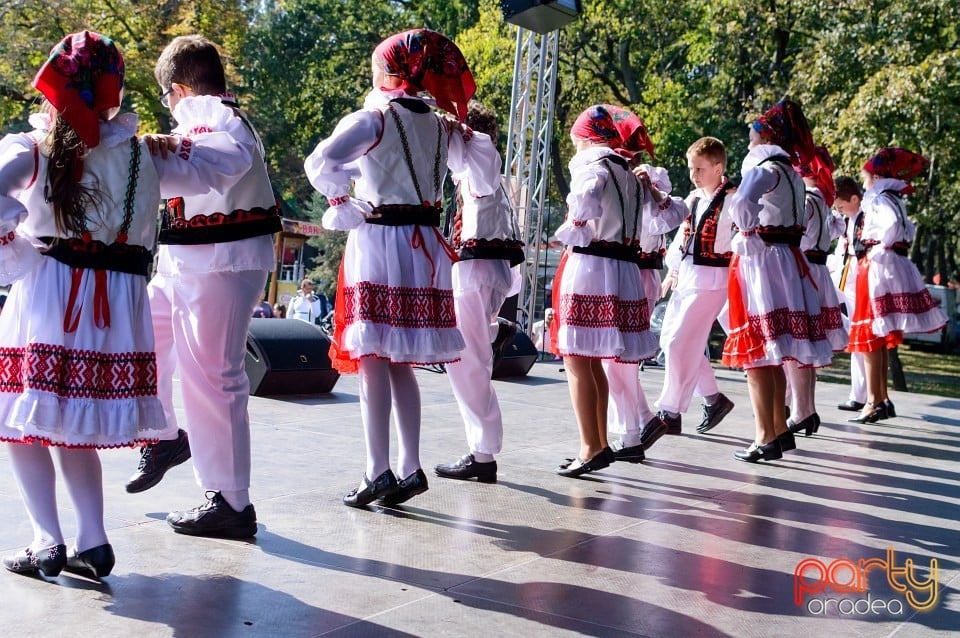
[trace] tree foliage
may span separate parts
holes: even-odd
[[[930,172],[920,180],[910,207],[920,229],[914,255],[928,275],[938,272],[957,277],[955,259],[960,221],[960,184],[956,179],[960,158],[960,95],[958,30],[960,7],[954,0],[721,0],[584,0],[584,15],[561,31],[553,164],[553,200],[561,203],[566,191],[566,163],[572,153],[567,131],[578,113],[591,104],[610,101],[631,108],[646,121],[657,148],[657,163],[669,168],[678,194],[687,190],[684,149],[700,135],[715,135],[728,143],[729,173],[735,174],[747,147],[746,124],[774,101],[788,96],[802,103],[818,142],[829,147],[842,173],[855,175],[866,158],[880,146],[901,144],[931,158]],[[230,65],[230,80],[267,143],[271,174],[292,215],[319,217],[324,203],[314,198],[302,172],[302,160],[345,114],[359,107],[369,86],[371,49],[386,35],[408,28],[428,26],[456,39],[475,72],[479,98],[499,113],[504,139],[510,106],[516,29],[503,21],[497,0],[225,0],[0,0],[0,125],[4,131],[22,130],[38,99],[28,84],[52,45],[70,31],[88,27],[110,35],[123,47],[127,62],[127,106],[140,114],[144,130],[169,126],[168,114],[160,107],[151,69],[158,53],[173,35],[198,31],[220,44]],[[322,261],[331,263],[339,242],[331,240]]]

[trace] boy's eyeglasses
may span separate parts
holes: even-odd
[[[170,96],[174,90],[172,84],[171,87],[159,96],[159,101],[164,108],[170,108],[170,104],[169,100]],[[192,90],[190,86],[180,85],[183,89],[188,90]]]

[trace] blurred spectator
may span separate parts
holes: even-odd
[[[265,299],[265,292],[261,292],[259,300],[253,309],[252,317],[257,318],[273,318],[274,315],[273,310],[270,305]]]
[[[284,304],[277,302],[273,307],[272,312],[272,316],[275,318],[286,318],[286,307]]]
[[[297,296],[291,299],[288,311],[287,318],[300,320],[312,324],[318,324],[327,314],[329,310],[328,303],[324,296],[318,296],[313,294],[313,285],[312,281],[308,279],[304,279],[301,284],[300,291]]]

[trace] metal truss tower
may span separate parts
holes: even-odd
[[[553,30],[543,35],[518,26],[512,93],[512,98],[504,176],[513,202],[526,246],[527,258],[521,269],[521,286],[518,300],[517,319],[529,334],[532,329],[537,304],[538,284],[538,271],[541,255],[544,211],[549,181],[549,167],[555,106],[555,93],[558,70],[558,52],[559,30]]]

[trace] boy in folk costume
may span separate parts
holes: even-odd
[[[787,429],[784,405],[786,386],[783,365],[784,359],[794,359],[803,365],[819,367],[829,365],[833,352],[826,335],[818,297],[804,256],[800,250],[805,210],[804,185],[792,167],[813,160],[815,150],[807,121],[797,103],[785,99],[764,113],[750,128],[750,149],[743,162],[741,184],[731,200],[731,215],[740,232],[734,239],[728,293],[730,321],[730,332],[724,347],[723,360],[724,365],[744,367],[747,373],[748,387],[755,418],[755,440],[748,448],[734,452],[736,459],[748,462],[781,458],[783,450],[795,449],[794,434]]]
[[[826,148],[819,146],[811,162],[794,167],[804,181],[806,210],[804,220],[804,232],[800,247],[807,260],[811,277],[817,289],[827,338],[834,352],[844,351],[848,340],[848,327],[844,324],[838,295],[826,264],[829,251],[834,239],[840,236],[843,231],[841,220],[833,215],[830,209],[835,199],[833,176],[834,164]],[[804,366],[793,360],[786,360],[784,364],[789,389],[787,398],[791,400],[791,409],[787,424],[791,432],[810,436],[819,429],[820,421],[815,402],[816,368]]]
[[[678,227],[689,211],[682,199],[668,196],[672,188],[666,168],[640,164],[632,170],[641,182],[643,197],[642,228],[637,246],[641,283],[648,310],[652,311],[661,293],[660,272],[663,268],[664,234]],[[608,429],[619,435],[620,441],[611,445],[616,460],[637,463],[644,461],[644,441],[658,438],[668,429],[659,416],[652,412],[639,380],[639,363],[603,359],[603,366],[608,380],[610,395],[610,405],[608,409]],[[623,139],[636,139],[641,149],[654,159],[654,147],[641,120],[635,116],[616,118],[623,109],[610,105],[610,109]],[[634,155],[629,151],[620,149],[620,155]],[[630,159],[636,161],[638,153]]]
[[[665,312],[659,344],[665,355],[664,383],[657,403],[662,420],[679,434],[681,425],[680,413],[687,411],[695,390],[704,399],[702,420],[696,431],[703,434],[716,426],[734,407],[733,402],[719,390],[711,364],[705,354],[712,326],[726,304],[732,241],[735,229],[729,212],[731,195],[735,190],[725,175],[726,153],[722,140],[705,136],[693,143],[686,152],[690,178],[695,187],[686,200],[690,213],[669,252],[678,262],[671,265],[672,293]],[[651,435],[644,440],[646,448],[657,440],[656,430],[651,430]]]
[[[167,469],[193,456],[196,478],[209,500],[195,509],[171,513],[166,520],[176,533],[244,539],[257,532],[256,514],[249,495],[251,460],[248,407],[249,383],[244,367],[251,308],[257,301],[274,266],[272,234],[280,229],[280,217],[264,162],[264,150],[259,137],[231,95],[227,94],[223,66],[216,46],[201,36],[182,36],[174,39],[163,51],[155,67],[155,77],[176,122],[175,135],[198,131],[227,131],[249,157],[241,180],[229,188],[212,188],[208,194],[170,197],[160,233],[157,272],[148,288],[158,355],[158,390],[169,423],[176,424],[172,382],[174,370],[179,368],[185,421],[190,441],[181,429],[172,438],[144,448],[139,469],[126,486],[127,492],[141,492],[158,483]]]
[[[856,180],[848,176],[840,176],[835,179],[835,195],[834,209],[839,213],[844,224],[844,231],[837,242],[834,253],[828,262],[833,280],[845,303],[847,317],[852,316],[855,309],[856,291],[857,253],[865,253],[866,249],[862,244],[863,212],[861,208],[863,193],[861,186]],[[856,352],[850,354],[850,365],[851,387],[848,400],[836,406],[841,410],[859,412],[867,400],[866,380],[862,353]]]
[[[903,197],[915,191],[909,182],[922,173],[929,161],[917,154],[901,148],[888,147],[882,149],[864,164],[861,172],[865,194],[863,199],[864,223],[860,238],[866,251],[859,259],[857,275],[855,308],[852,320],[849,351],[863,353],[867,380],[867,401],[859,416],[849,420],[860,423],[870,423],[896,415],[887,390],[888,362],[887,350],[902,343],[904,333],[923,333],[937,331],[945,325],[947,318],[925,286],[917,268],[908,257],[909,247],[915,235],[915,227],[907,216]]]
[[[457,188],[458,205],[454,222],[453,245],[460,259],[453,266],[452,280],[457,322],[466,344],[460,360],[447,365],[446,370],[464,422],[470,452],[453,463],[436,465],[434,471],[438,476],[457,479],[475,479],[486,484],[496,482],[497,466],[494,456],[501,451],[503,433],[501,410],[490,378],[493,366],[492,342],[506,330],[511,335],[510,324],[499,324],[496,318],[500,308],[515,286],[517,277],[513,267],[525,261],[525,254],[512,206],[503,187],[484,197],[475,196],[472,176],[465,172],[453,175]],[[493,141],[497,140],[498,130],[494,114],[477,101],[470,101],[466,121],[467,130],[485,134]]]
[[[580,435],[580,448],[576,458],[560,465],[556,471],[562,476],[575,477],[607,467],[617,457],[607,444],[607,410],[609,387],[602,361],[609,358],[622,363],[638,363],[656,352],[656,339],[649,330],[649,310],[637,260],[644,202],[650,190],[629,169],[627,158],[643,148],[642,124],[636,116],[618,107],[595,105],[581,113],[570,131],[577,153],[570,161],[571,189],[567,199],[569,213],[555,235],[570,247],[564,253],[553,283],[553,307],[557,313],[552,323],[554,353],[562,355]],[[633,133],[624,138],[628,126]]]
[[[147,294],[160,193],[174,187],[193,194],[234,183],[248,160],[225,133],[203,133],[190,138],[136,137],[138,122],[135,114],[118,114],[123,92],[124,61],[113,41],[101,35],[87,31],[69,35],[55,47],[32,83],[47,99],[45,112],[31,116],[32,133],[7,135],[0,144],[0,284],[14,282],[0,324],[0,440],[6,441],[10,461],[35,533],[31,546],[2,560],[7,570],[54,577],[64,568],[98,578],[109,575],[116,561],[104,527],[102,473],[97,449],[141,445],[176,431],[167,423],[157,394],[157,364]],[[77,538],[68,555],[58,517],[52,456],[56,457],[77,516]],[[164,153],[151,156],[151,149],[163,147]]]
[[[488,135],[472,132],[434,112],[418,94],[426,90],[436,101],[437,106],[463,121],[476,84],[458,47],[444,36],[423,28],[392,35],[377,46],[372,57],[372,90],[367,96],[364,109],[346,116],[306,160],[305,171],[312,185],[329,199],[331,205],[321,220],[327,230],[350,230],[342,262],[335,306],[336,314],[331,359],[340,372],[359,372],[361,410],[366,448],[365,473],[358,487],[342,497],[345,505],[359,508],[377,500],[395,506],[427,490],[428,485],[419,460],[420,395],[412,364],[448,363],[458,359],[465,343],[456,325],[450,266],[456,257],[437,230],[441,214],[442,185],[448,166],[456,173],[470,175],[471,191],[477,198],[491,195],[499,186],[500,158]],[[396,422],[399,442],[397,475],[391,470],[389,456],[391,404]]]

